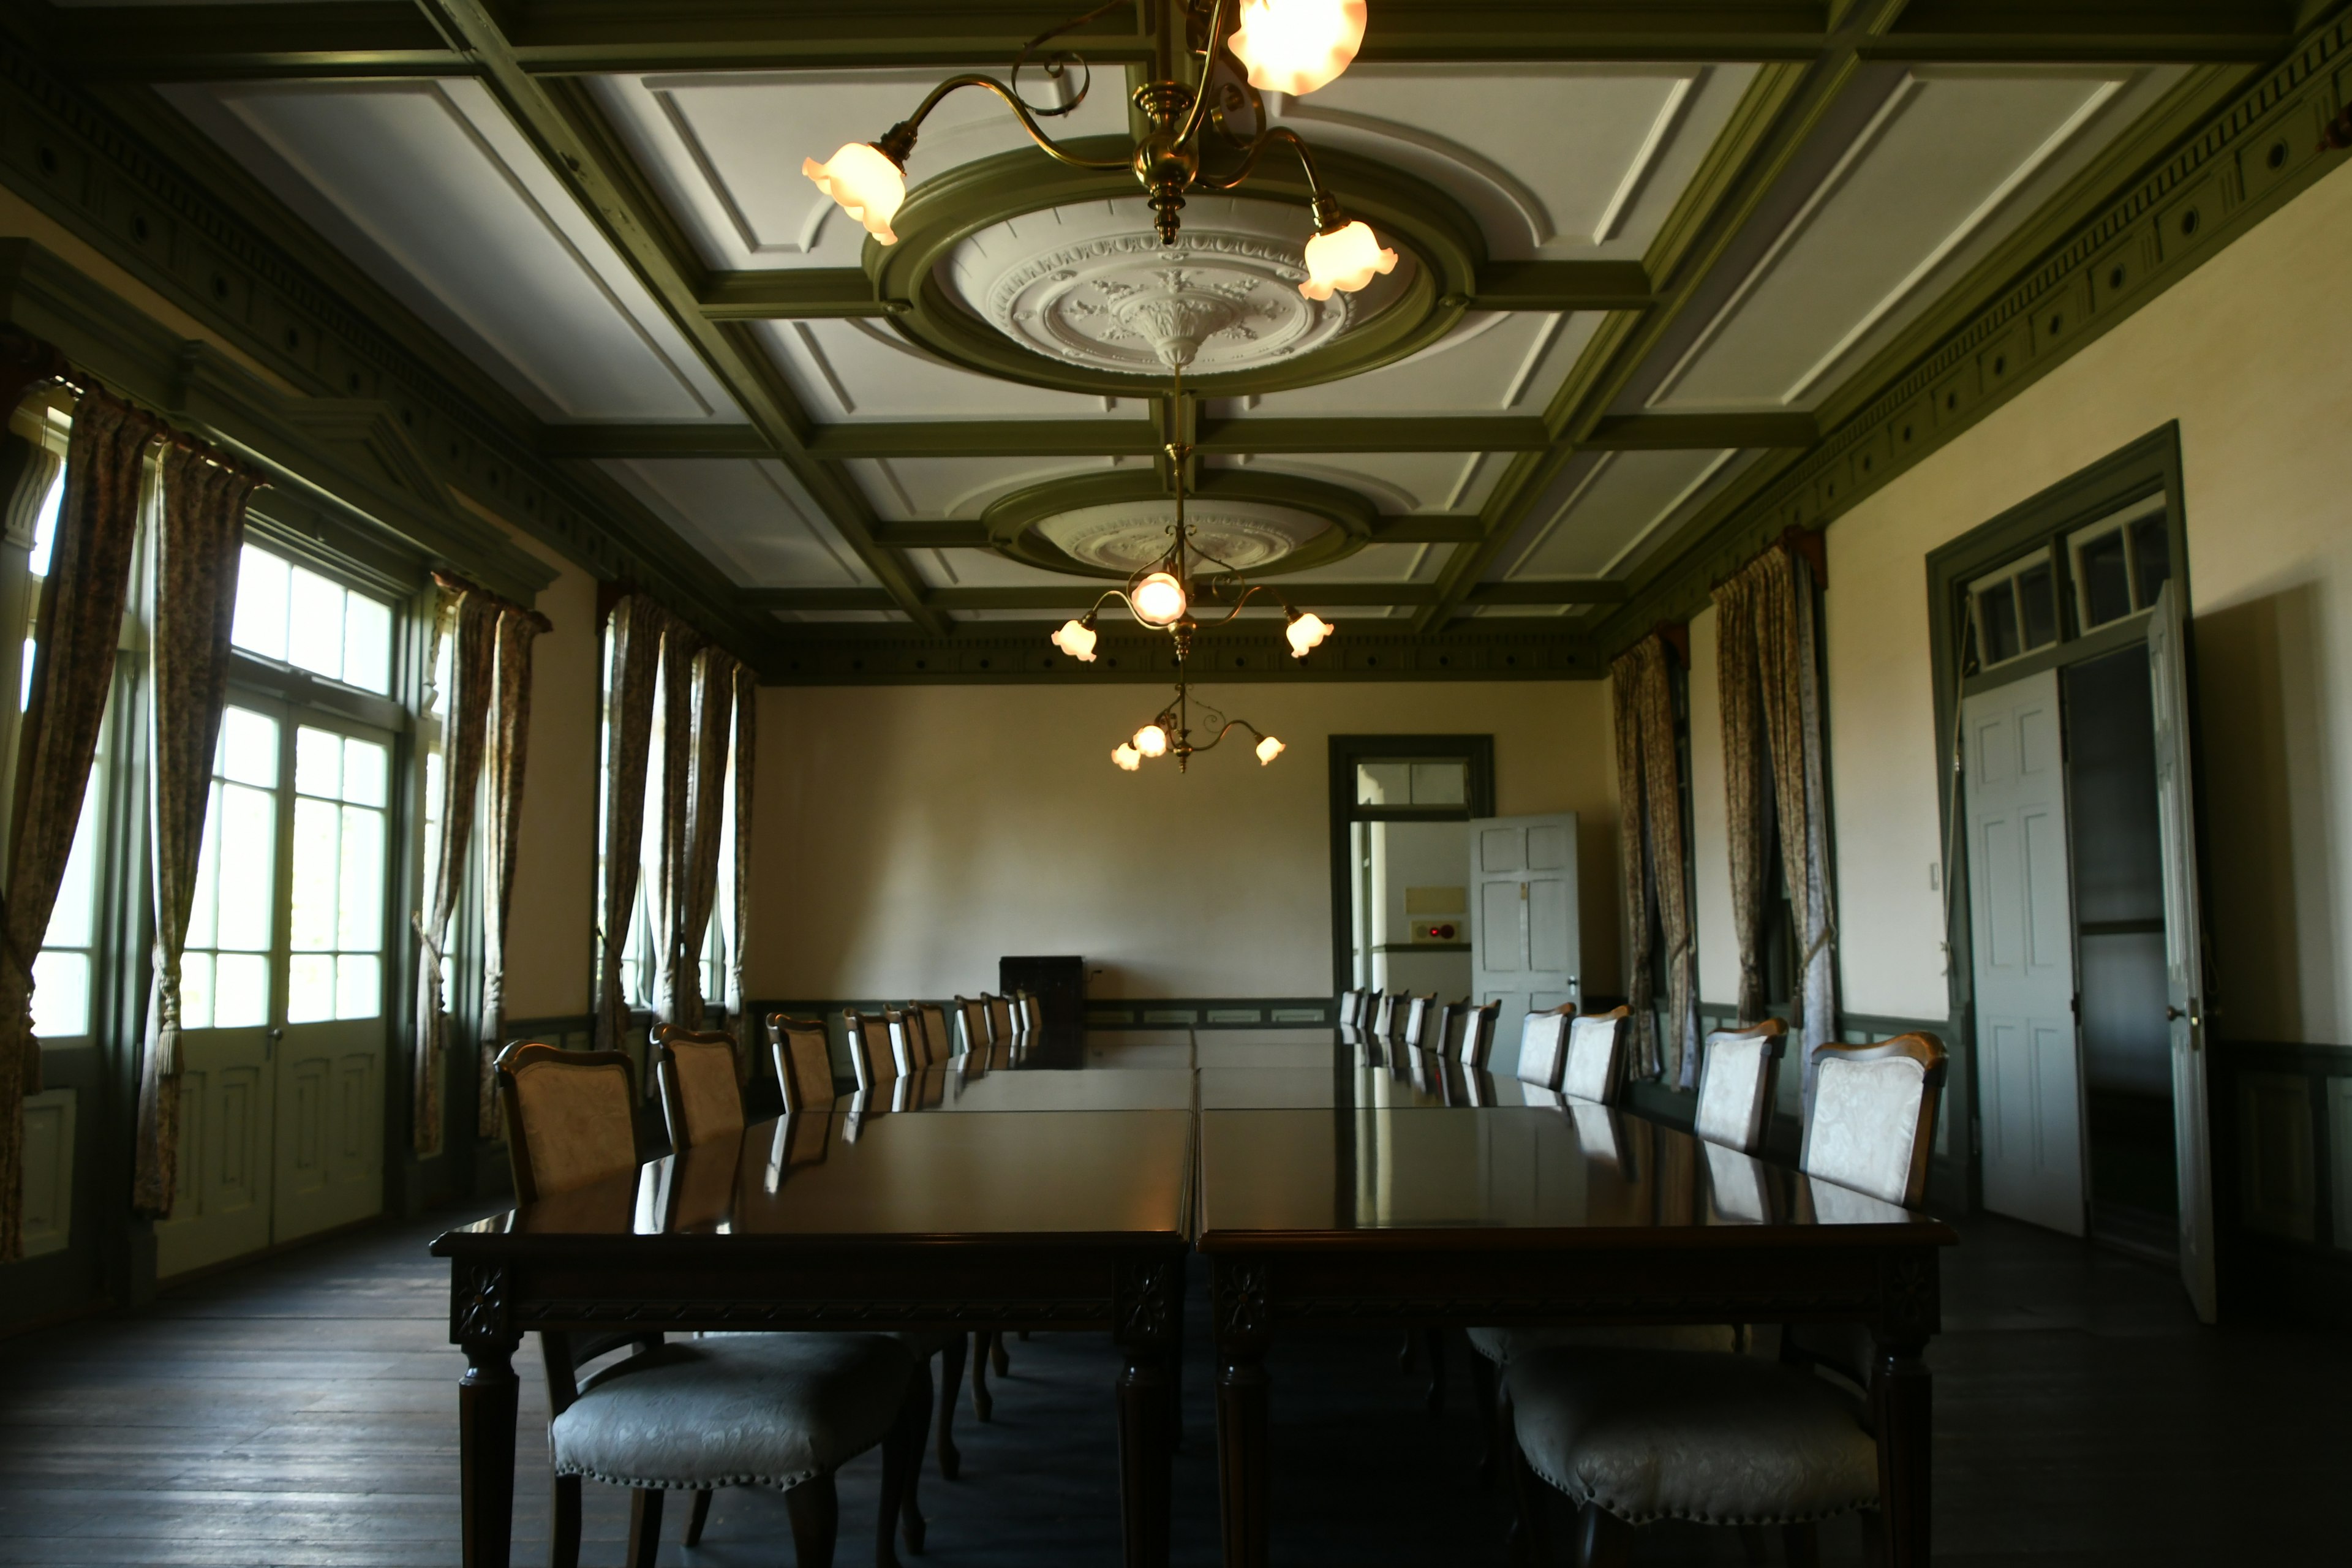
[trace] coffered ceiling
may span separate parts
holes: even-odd
[[[1741,505],[2287,48],[2326,5],[2242,0],[2011,5],[1939,0],[1730,0],[1707,7],[1372,0],[1364,53],[1342,79],[1305,100],[1266,95],[1264,117],[1308,141],[1341,200],[1404,257],[1373,289],[1314,307],[1288,287],[1310,225],[1296,169],[1268,164],[1234,197],[1195,196],[1179,252],[1136,247],[1150,216],[1130,180],[1072,174],[1036,152],[1002,105],[977,91],[955,95],[922,128],[898,247],[879,247],[799,173],[802,158],[879,135],[953,70],[1004,71],[1024,41],[1063,19],[1053,6],[934,0],[495,3],[55,4],[17,11],[57,67],[190,137],[501,386],[538,425],[540,447],[707,558],[789,647],[905,634],[953,641],[1074,614],[1105,584],[1066,542],[1155,510],[1174,477],[1162,444],[1189,439],[1200,515],[1256,541],[1297,603],[1434,638],[1500,625],[1587,637],[1715,521]],[[1093,86],[1055,133],[1124,144],[1128,85],[1150,76],[1161,5],[1139,0],[1077,34]],[[1191,289],[1205,329],[1176,352],[1139,298]],[[1169,355],[1193,354],[1184,396],[1169,395]]]

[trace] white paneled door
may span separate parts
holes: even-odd
[[[1552,1008],[1577,999],[1580,986],[1580,946],[1577,889],[1577,815],[1568,814],[1473,819],[1469,825],[1473,1000],[1482,1004],[1500,1000],[1494,1069],[1507,1072],[1514,1066],[1522,1021],[1528,1011]]]
[[[240,693],[225,712],[183,968],[182,1129],[175,1208],[156,1228],[158,1276],[179,1274],[375,1213],[381,1208],[384,1062],[385,910],[391,744],[386,733]]]
[[[2183,615],[2178,584],[2168,583],[2158,595],[2148,628],[2166,935],[2167,1002],[2172,1075],[2179,1219],[2179,1253],[2184,1283],[2201,1321],[2215,1321],[2217,1305],[2205,1054],[2201,920],[2189,737]]]
[[[1982,1189],[1986,1207],[2077,1236],[2084,1232],[2083,1125],[2062,717],[2057,675],[2053,669],[1965,700],[1962,719],[1979,1075],[1983,1133]]]

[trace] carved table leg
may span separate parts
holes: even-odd
[[[452,1340],[464,1347],[469,1364],[459,1384],[463,1559],[467,1568],[507,1568],[510,1555],[519,1384],[510,1360],[520,1338],[509,1326],[506,1273],[499,1266],[453,1266]]]
[[[1874,1347],[1871,1394],[1877,1420],[1880,1480],[1885,1562],[1893,1568],[1925,1568],[1930,1554],[1932,1422],[1931,1376],[1922,1358],[1924,1341],[1914,1338],[1892,1339],[1881,1335]]]
[[[1213,1265],[1214,1326],[1216,1344],[1219,1471],[1223,1562],[1227,1568],[1265,1568],[1268,1550],[1268,1382],[1263,1363],[1269,1336],[1265,1264],[1216,1258]]]
[[[1166,1568],[1170,1556],[1173,1407],[1176,1384],[1173,1362],[1182,1333],[1183,1267],[1181,1259],[1123,1264],[1119,1275],[1113,1336],[1125,1356],[1118,1384],[1124,1561],[1128,1568]]]

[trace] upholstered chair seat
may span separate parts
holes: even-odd
[[[916,1362],[890,1335],[856,1333],[759,1333],[723,1335],[665,1343],[584,1379],[579,1395],[551,1425],[555,1472],[636,1489],[701,1489],[725,1486],[795,1487],[881,1444],[889,1436]]]
[[[1858,1397],[1812,1372],[1763,1358],[1633,1348],[1607,1355],[1553,1349],[1527,1351],[1511,1363],[1517,1438],[1529,1469],[1580,1507],[1595,1507],[1630,1525],[1666,1519],[1725,1525],[1806,1523],[1876,1503],[1878,1493],[1877,1453]]]
[[[1738,1349],[1737,1331],[1730,1325],[1697,1324],[1694,1325],[1563,1325],[1514,1328],[1477,1327],[1466,1331],[1472,1345],[1484,1359],[1507,1371],[1517,1357],[1547,1348],[1647,1349],[1728,1352]]]

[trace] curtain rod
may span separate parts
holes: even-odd
[[[1710,581],[1710,595],[1775,549],[1802,557],[1811,569],[1817,585],[1825,589],[1827,582],[1825,531],[1792,524],[1763,547],[1724,575]]]
[[[479,596],[503,611],[523,616],[533,622],[541,633],[551,633],[553,629],[551,621],[541,612],[517,603],[453,573],[436,570],[431,574],[435,583],[444,589],[459,595]]]

